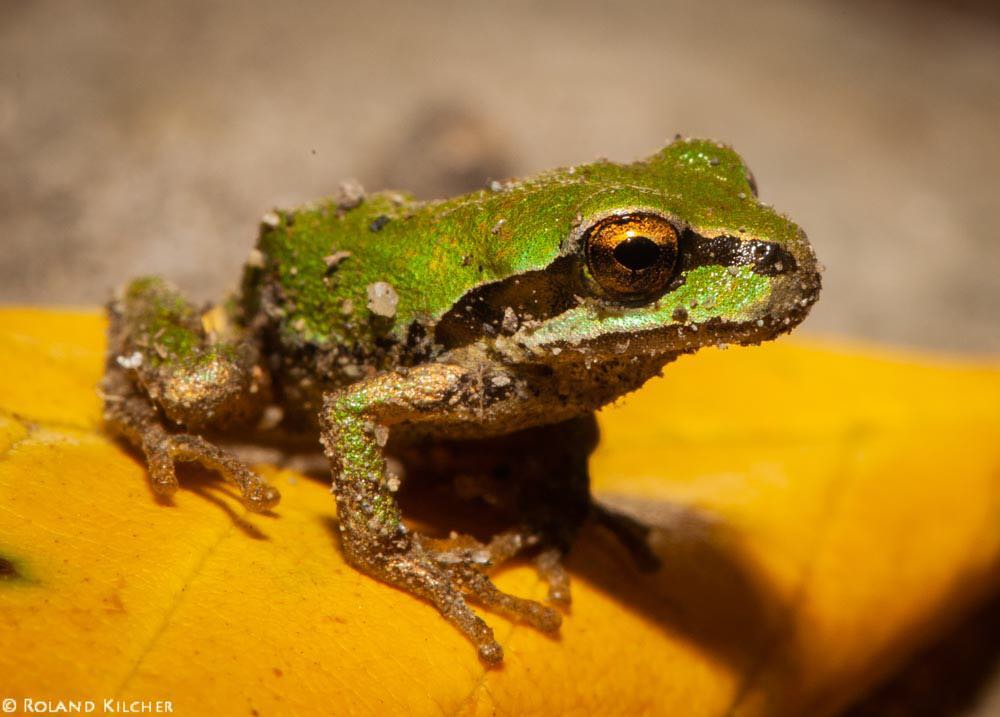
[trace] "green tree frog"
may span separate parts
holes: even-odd
[[[711,345],[760,343],[796,327],[819,296],[820,279],[813,250],[799,226],[758,200],[754,178],[735,151],[714,141],[679,138],[644,161],[622,164],[605,161],[551,171],[526,179],[492,183],[488,188],[449,200],[422,202],[392,191],[367,195],[354,183],[345,184],[337,197],[265,216],[236,297],[211,310],[194,306],[162,279],[148,276],[129,283],[109,305],[109,350],[103,387],[105,424],[143,453],[154,491],[168,495],[177,489],[176,462],[197,460],[236,484],[250,510],[269,510],[279,501],[278,491],[209,437],[259,424],[262,415],[285,431],[317,436],[330,462],[342,550],[357,569],[429,601],[475,645],[483,662],[497,665],[504,655],[488,624],[469,608],[467,600],[552,633],[571,594],[562,559],[582,522],[591,518],[619,537],[644,564],[652,563],[643,525],[591,501],[586,463],[596,440],[594,410],[639,387],[680,355]],[[396,493],[408,474],[423,471],[445,479],[477,475],[469,484],[510,515],[511,526],[484,542],[465,535],[430,539],[404,524]],[[548,586],[550,605],[503,593],[490,581],[489,572],[521,552],[529,552]]]

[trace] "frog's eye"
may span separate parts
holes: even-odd
[[[678,235],[673,225],[663,217],[654,214],[640,212],[608,217],[597,222],[585,234],[586,259],[591,274],[601,288],[610,294],[625,299],[639,300],[662,292],[672,276],[678,255]]]

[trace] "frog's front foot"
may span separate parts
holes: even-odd
[[[548,586],[548,600],[567,607],[571,602],[571,593],[569,576],[562,562],[563,550],[551,546],[551,541],[546,540],[543,534],[528,527],[517,527],[494,536],[488,544],[480,547],[488,557],[488,564],[491,569],[496,568],[528,549],[543,546],[535,558],[535,565],[539,576]]]
[[[485,572],[492,566],[488,547],[469,539],[436,540],[400,530],[394,537],[373,542],[351,540],[345,536],[345,554],[352,564],[379,579],[401,588],[430,602],[476,646],[480,658],[489,665],[499,665],[503,659],[503,651],[489,626],[473,612],[466,602],[466,598],[517,621],[526,623],[546,633],[555,633],[561,625],[561,614],[554,609],[538,602],[504,593],[496,587]]]
[[[430,601],[444,617],[475,643],[482,661],[497,665],[504,655],[489,626],[466,605],[466,598],[551,634],[561,625],[561,614],[551,607],[501,592],[490,580],[486,571],[522,548],[523,542],[483,545],[471,539],[434,540],[414,534],[405,527],[395,493],[400,481],[388,471],[382,449],[390,426],[409,421],[433,420],[469,423],[477,420],[487,398],[479,393],[483,382],[465,368],[447,364],[431,364],[402,371],[381,374],[325,396],[321,436],[333,469],[333,491],[337,499],[338,517],[345,555],[352,564],[371,575]]]
[[[455,536],[443,541],[420,537],[425,550],[430,551],[436,561],[452,574],[453,580],[461,586],[470,585],[477,587],[476,591],[462,589],[479,601],[515,619],[527,622],[545,632],[553,632],[560,627],[561,615],[556,610],[532,600],[521,599],[500,592],[487,577],[489,572],[499,567],[524,549],[538,544],[540,536],[527,530],[515,529],[496,536],[487,544],[482,544],[468,536]],[[549,584],[549,600],[569,604],[569,591],[568,578],[561,564],[561,552],[554,549],[543,550],[536,561],[540,577]],[[487,595],[493,596],[492,600],[485,599]]]

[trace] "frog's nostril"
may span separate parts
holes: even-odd
[[[613,250],[613,255],[618,262],[632,271],[640,271],[655,266],[659,260],[661,251],[659,246],[646,236],[633,236],[619,243]]]

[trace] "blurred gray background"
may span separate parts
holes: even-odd
[[[126,278],[141,272],[162,272],[199,300],[217,298],[234,284],[263,212],[332,193],[343,178],[358,177],[370,190],[392,185],[427,198],[480,186],[488,180],[604,157],[625,161],[651,154],[677,132],[726,140],[743,154],[756,174],[763,197],[806,227],[826,268],[824,295],[802,330],[956,353],[1000,353],[1000,180],[1000,13],[997,2],[796,2],[789,0],[673,2],[340,2],[269,2],[0,0],[0,302],[96,305]],[[851,713],[855,715],[1000,715],[1000,602],[988,608]]]
[[[216,298],[233,284],[264,210],[330,194],[347,177],[357,177],[371,190],[389,184],[428,197],[479,186],[486,180],[605,157],[624,161],[649,155],[677,132],[726,140],[745,156],[757,176],[763,197],[806,227],[826,268],[825,292],[804,330],[959,352],[994,353],[1000,350],[1000,246],[996,226],[1000,148],[1000,22],[991,2],[821,2],[709,0],[698,2],[268,2],[0,0],[0,301],[92,305],[105,301],[113,287],[139,272],[162,272],[199,299]]]

